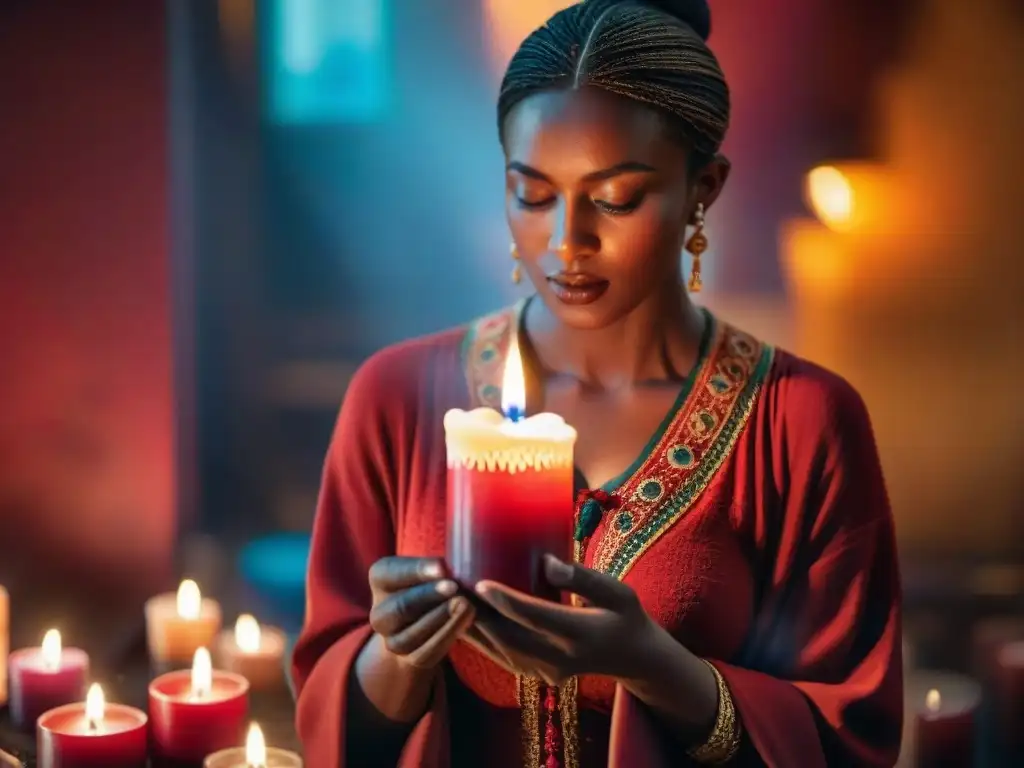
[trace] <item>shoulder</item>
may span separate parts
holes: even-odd
[[[861,395],[851,383],[835,372],[784,350],[775,350],[772,368],[766,378],[764,396],[774,415],[774,421],[783,425],[791,438],[816,441],[868,437],[873,441],[868,410]]]

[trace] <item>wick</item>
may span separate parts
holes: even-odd
[[[510,406],[506,415],[508,419],[514,423],[521,421],[524,416],[524,411],[518,406]]]
[[[94,732],[98,730],[98,725],[97,721],[93,719],[88,719],[88,729],[90,732]]]

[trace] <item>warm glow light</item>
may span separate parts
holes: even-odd
[[[522,358],[519,348],[517,339],[514,335],[510,342],[505,362],[502,384],[501,403],[502,411],[508,419],[517,421],[525,415],[526,399],[526,389]]]
[[[823,166],[813,169],[808,175],[806,181],[806,191],[808,202],[821,222],[832,229],[841,230],[848,229],[854,217],[855,203],[854,191],[849,179],[837,168],[830,166]]]
[[[60,667],[62,651],[62,643],[61,636],[58,630],[54,629],[50,629],[45,634],[41,646],[41,653],[44,666],[50,670],[55,670]]]
[[[246,768],[266,768],[266,744],[264,735],[258,724],[252,723],[249,728],[246,740],[245,749]]]
[[[191,673],[191,693],[194,698],[203,698],[209,696],[212,688],[212,663],[210,653],[206,648],[200,647],[195,651]]]
[[[103,692],[99,684],[95,683],[89,687],[85,703],[85,712],[89,725],[94,728],[103,721],[104,717],[105,704],[105,700]]]
[[[182,581],[177,592],[177,612],[179,617],[189,620],[194,620],[199,618],[201,610],[201,594],[198,586],[196,582],[190,579]]]
[[[934,714],[938,713],[941,708],[941,695],[939,691],[935,689],[930,689],[926,695],[925,702],[925,706],[929,713]]]
[[[256,619],[252,615],[244,614],[238,617],[235,627],[235,641],[238,648],[247,653],[255,653],[259,651],[261,644],[261,629]]]

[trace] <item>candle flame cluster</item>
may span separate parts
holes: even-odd
[[[832,166],[822,166],[812,170],[807,176],[805,193],[809,204],[820,221],[831,229],[838,231],[845,231],[850,227],[854,218],[856,199],[853,187],[850,181],[842,171]]]
[[[42,641],[40,651],[44,667],[51,671],[59,669],[61,664],[62,650],[62,639],[59,631],[55,629],[51,629],[46,632]]]
[[[264,735],[258,724],[252,723],[249,728],[246,739],[245,748],[245,752],[246,768],[266,768],[267,758],[267,749]]]
[[[212,689],[212,660],[209,652],[206,648],[200,647],[195,651],[191,672],[191,694],[194,699],[201,699],[209,697]]]
[[[88,690],[85,703],[85,710],[86,718],[91,729],[96,729],[103,723],[105,712],[105,698],[102,689],[99,684],[93,683]]]
[[[238,617],[235,626],[235,642],[239,649],[247,653],[256,653],[260,651],[262,641],[260,625],[252,615],[247,614],[243,614]]]
[[[182,581],[177,592],[176,601],[177,613],[180,618],[188,620],[195,620],[199,618],[201,614],[202,604],[202,599],[200,590],[196,582],[190,579]]]

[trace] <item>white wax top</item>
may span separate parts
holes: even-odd
[[[573,461],[573,448],[578,433],[557,414],[541,413],[513,422],[492,408],[478,408],[471,411],[456,409],[449,410],[444,417],[448,462],[449,466],[461,465],[479,470],[514,472],[530,469],[537,470],[555,466],[571,466]]]

